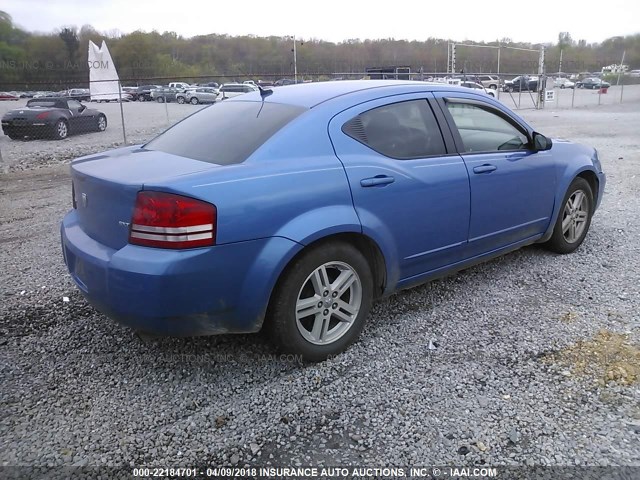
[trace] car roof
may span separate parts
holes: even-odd
[[[305,83],[273,88],[272,93],[265,97],[265,101],[270,102],[287,104],[310,108],[338,97],[363,91],[377,89],[386,89],[385,94],[395,94],[417,92],[426,90],[431,91],[457,91],[466,93],[469,89],[441,83],[416,81],[388,80],[348,80],[344,81]],[[235,101],[260,100],[260,92],[252,92],[228,100]]]

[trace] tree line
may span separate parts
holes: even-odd
[[[35,33],[26,31],[15,25],[8,13],[0,12],[0,84],[6,91],[10,85],[23,86],[86,84],[89,78],[88,43],[92,41],[99,45],[106,41],[120,77],[128,83],[162,83],[150,79],[205,79],[225,81],[252,78],[270,78],[293,77],[293,39],[286,37],[233,36],[214,34],[186,38],[173,32],[99,32],[88,24],[79,28],[67,26],[50,33]],[[411,67],[413,71],[446,72],[449,39],[430,38],[424,41],[411,41],[389,38],[372,40],[351,39],[336,43],[315,39],[307,39],[297,42],[297,69],[303,78],[311,76],[315,80],[362,73],[368,68],[394,65]],[[562,51],[562,71],[570,73],[600,71],[603,66],[621,62],[622,52],[626,51],[625,63],[640,69],[640,34],[612,37],[600,43],[588,43],[583,40],[574,40],[568,32],[561,32],[556,43],[544,44],[546,73],[557,72],[560,68],[560,57]],[[507,37],[478,45],[500,46],[500,72],[514,74],[537,73],[539,44],[516,42]],[[456,71],[494,73],[498,67],[497,49],[473,48],[458,44],[456,48]],[[537,50],[531,52],[510,48]]]

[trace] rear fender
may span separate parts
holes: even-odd
[[[294,218],[282,226],[274,235],[290,239],[303,245],[307,245],[327,236],[342,233],[361,233],[362,229],[356,213],[352,205],[335,205],[318,208],[304,213]]]

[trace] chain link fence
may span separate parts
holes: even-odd
[[[112,82],[110,88],[100,88],[100,95],[91,97],[88,83],[68,83],[56,81],[16,85],[0,84],[1,95],[0,110],[3,133],[0,137],[0,171],[4,172],[57,164],[84,155],[122,146],[143,143],[185,117],[210,104],[258,85],[277,88],[293,83],[331,81],[374,78],[397,78],[463,85],[475,91],[487,94],[514,110],[588,108],[640,101],[640,79],[626,75],[604,79],[609,85],[586,84],[584,79],[561,79],[551,76],[535,76],[528,74],[465,73],[453,75],[441,72],[396,74],[363,72],[337,72],[333,73],[298,73],[297,78],[274,74],[252,75],[225,75],[206,77],[141,78]]]

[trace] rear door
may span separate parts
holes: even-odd
[[[505,111],[481,99],[460,93],[440,92],[436,96],[448,120],[458,148],[462,155],[469,174],[471,190],[471,217],[469,231],[468,258],[540,235],[547,229],[553,209],[556,186],[555,165],[550,151],[534,151],[528,130]]]
[[[337,155],[343,163],[351,189],[355,208],[362,224],[364,233],[392,249],[392,277],[409,283],[413,277],[459,261],[467,238],[469,219],[469,185],[467,172],[460,156],[455,153],[450,133],[443,136],[436,115],[444,122],[441,112],[434,113],[431,93],[397,95],[379,99],[355,106],[335,116],[330,123],[329,132]]]

